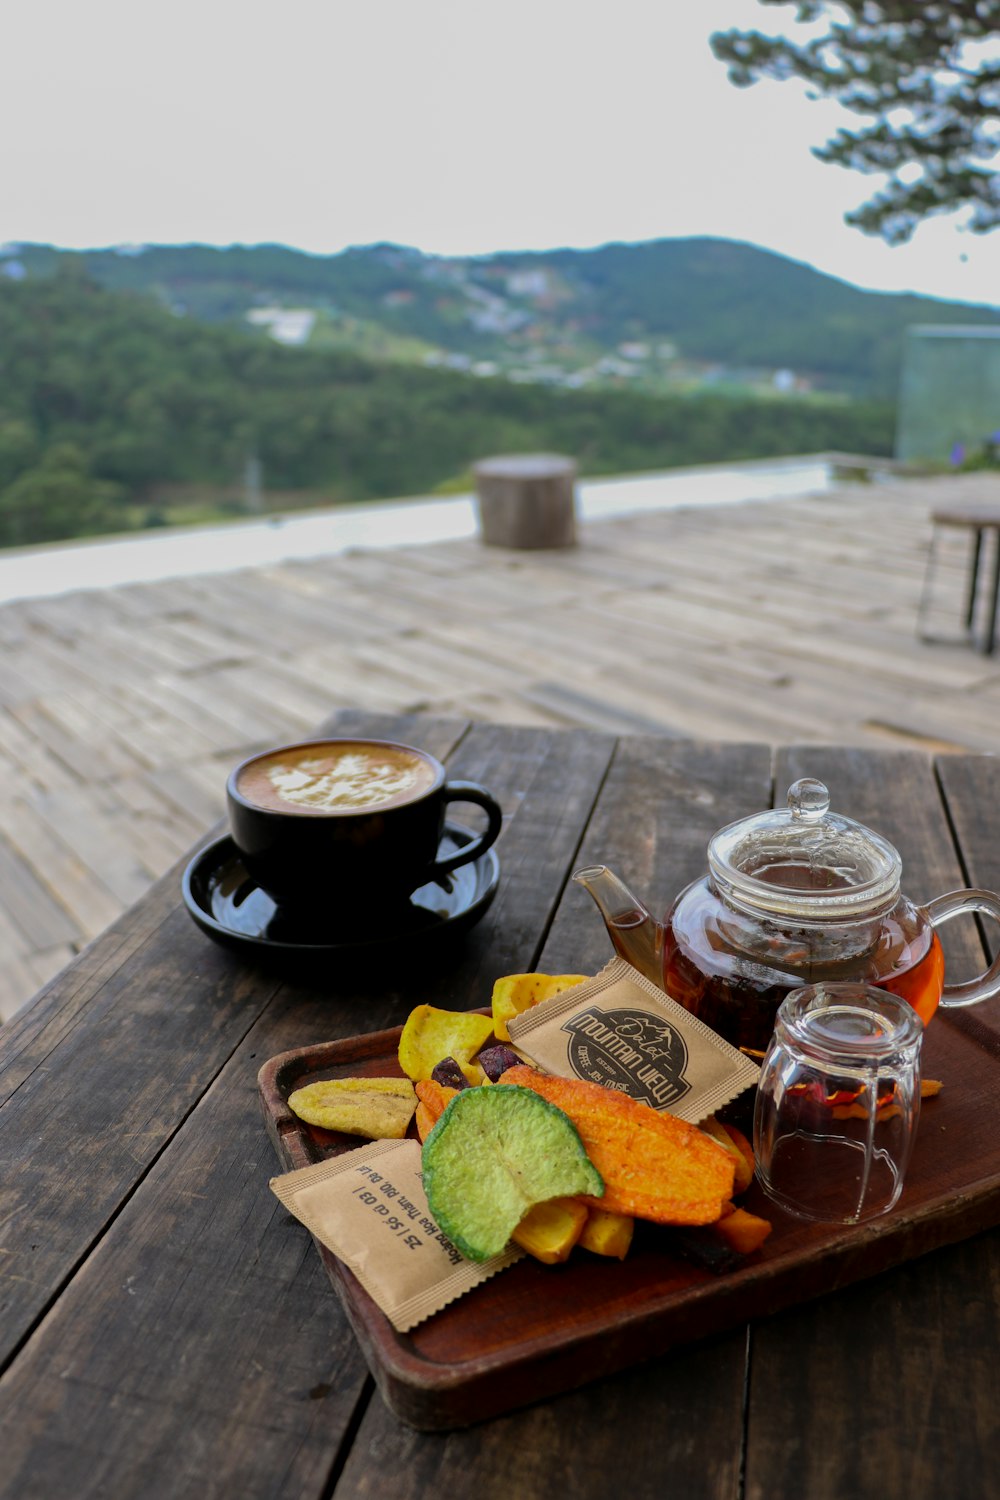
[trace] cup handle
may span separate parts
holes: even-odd
[[[961,914],[981,913],[992,917],[1000,924],[1000,897],[980,888],[950,892],[928,902],[924,908],[935,929],[944,923]],[[1000,993],[1000,947],[986,971],[970,981],[944,986],[940,1003],[942,1007],[959,1007],[971,1005]]]
[[[487,813],[488,823],[485,831],[453,855],[436,861],[430,868],[430,878],[436,878],[476,859],[496,842],[502,826],[502,810],[490,793],[476,783],[460,781],[446,782],[443,795],[446,803],[457,802],[471,803],[482,807]]]

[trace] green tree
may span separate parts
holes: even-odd
[[[122,499],[121,486],[96,478],[89,473],[84,455],[73,444],[59,443],[49,449],[38,464],[24,472],[0,494],[0,544],[7,545],[60,539],[108,531],[122,524],[119,507]]]
[[[996,47],[1000,8],[996,0],[796,0],[796,23],[828,23],[800,46],[789,39],[736,30],[713,35],[710,42],[716,57],[729,64],[729,78],[737,86],[748,86],[763,78],[805,80],[814,95],[835,98],[846,108],[872,122],[856,130],[841,129],[816,154],[821,160],[866,173],[888,174],[887,184],[845,218],[849,224],[894,244],[908,242],[918,225],[933,214],[958,213],[969,230],[983,234],[1000,224],[1000,59]],[[760,0],[765,5],[789,5],[794,0]]]
[[[0,420],[0,492],[36,461],[38,454],[38,445],[35,433],[28,423],[19,419]]]
[[[473,461],[489,452],[552,449],[572,452],[588,475],[830,448],[888,453],[893,433],[891,405],[818,394],[808,400],[644,393],[629,389],[564,391],[376,361],[337,350],[283,348],[250,332],[179,318],[135,292],[110,292],[83,279],[49,275],[0,285],[0,546],[170,521],[174,506],[213,504],[228,513],[242,487],[249,454],[260,459],[268,494],[297,490],[335,502],[422,493],[466,475]],[[641,326],[668,326],[711,358],[739,362],[766,348],[763,363],[801,366],[818,347],[831,355],[827,375],[890,366],[903,323],[931,315],[935,303],[861,293],[748,247],[714,248],[699,241],[662,261],[650,246],[642,255]],[[676,279],[692,288],[686,309],[660,289]],[[621,290],[628,283],[627,266],[615,253],[612,281]],[[176,492],[207,487],[214,495],[190,497]]]

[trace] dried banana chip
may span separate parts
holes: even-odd
[[[293,1092],[288,1099],[289,1108],[295,1115],[309,1124],[371,1139],[399,1139],[404,1137],[418,1101],[410,1079],[370,1077],[359,1077],[317,1082]]]

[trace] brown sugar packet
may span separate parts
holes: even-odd
[[[405,1332],[523,1256],[515,1246],[481,1264],[465,1260],[431,1218],[421,1179],[421,1146],[416,1140],[406,1139],[370,1143],[334,1158],[271,1179],[269,1186],[285,1207],[352,1271],[397,1330]]]
[[[510,1037],[517,1050],[551,1074],[600,1083],[691,1123],[698,1123],[756,1082],[760,1067],[666,995],[622,958],[616,958],[593,978],[514,1017],[509,1023]]]

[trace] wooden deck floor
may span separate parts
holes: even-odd
[[[738,740],[839,742],[995,752],[1000,746],[1000,653],[989,659],[959,640],[967,549],[964,534],[942,532],[930,627],[952,644],[918,641],[915,624],[931,533],[930,508],[948,500],[1000,497],[1000,484],[988,474],[843,488],[820,497],[666,511],[583,527],[580,547],[568,552],[506,552],[466,541],[387,551],[358,552],[317,561],[8,604],[0,608],[0,771],[7,791],[0,812],[0,1016],[6,1017],[132,901],[221,815],[226,770],[253,748],[304,735],[339,706],[470,715],[482,719]]]

